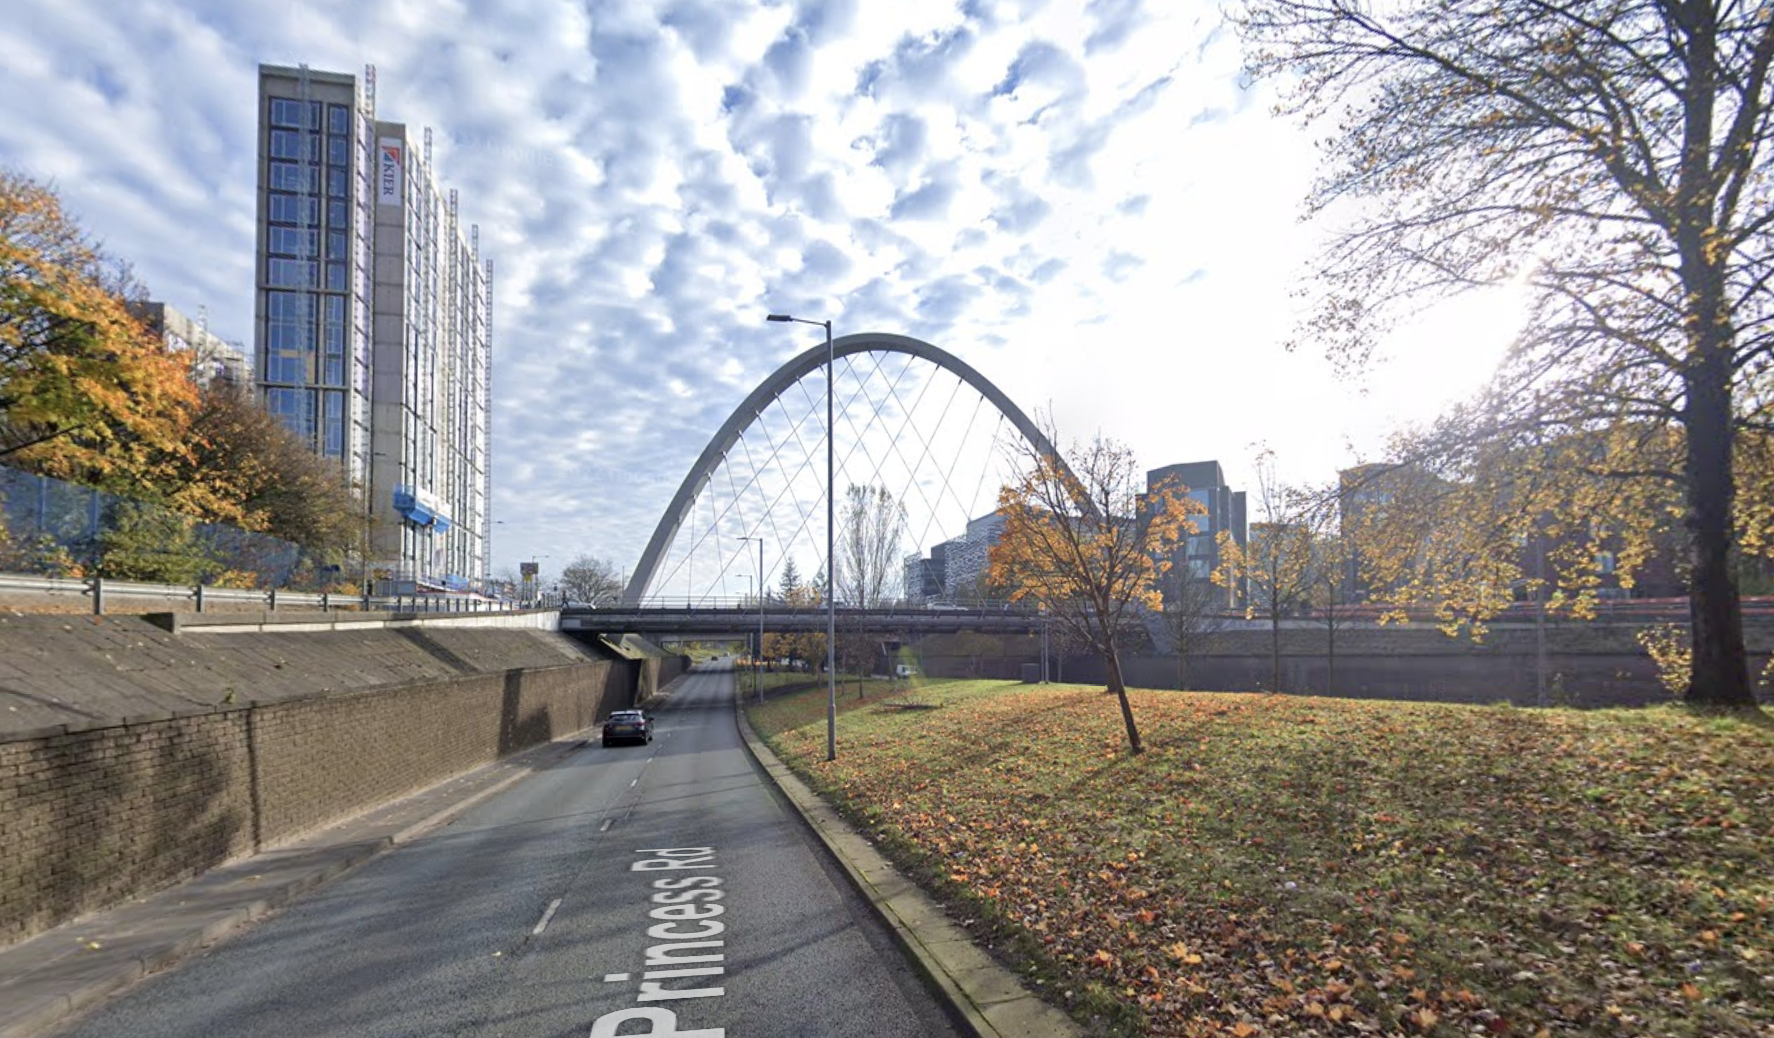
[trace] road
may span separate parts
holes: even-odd
[[[717,664],[696,669],[658,706],[652,746],[602,748],[596,740],[438,830],[377,858],[290,906],[262,924],[167,973],[150,978],[56,1033],[95,1038],[444,1036],[588,1036],[673,1033],[691,1036],[950,1036],[958,1033],[870,913],[745,752],[734,725],[731,668]]]

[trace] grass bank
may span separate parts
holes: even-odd
[[[1114,702],[1099,689],[957,681],[840,700],[839,760],[825,763],[825,698],[820,689],[781,697],[750,713],[779,754],[833,800],[1037,988],[1103,1030],[1148,1035],[1774,1035],[1774,735],[1769,728],[1664,709],[1585,712],[1232,694],[1134,692],[1147,753],[1130,758]]]

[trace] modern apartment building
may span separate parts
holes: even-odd
[[[487,579],[490,532],[489,404],[492,266],[478,255],[478,227],[461,223],[455,190],[440,190],[432,163],[429,129],[416,139],[405,124],[377,118],[373,67],[362,76],[262,64],[259,85],[255,338],[257,383],[268,408],[330,460],[359,492],[369,523],[368,562],[380,577],[405,587],[477,587]]]

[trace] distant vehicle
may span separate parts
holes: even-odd
[[[926,604],[925,608],[929,610],[946,611],[967,611],[968,607],[950,602],[930,602]]]
[[[909,678],[917,676],[917,671],[915,666],[903,663],[897,665],[895,669],[895,676],[898,678]]]
[[[651,718],[642,711],[636,710],[613,711],[604,724],[602,732],[603,746],[608,747],[619,741],[637,741],[643,744],[651,743],[653,731],[653,723]]]

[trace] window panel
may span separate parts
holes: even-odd
[[[300,143],[300,134],[293,130],[273,129],[270,134],[270,154],[273,158],[294,160],[301,158]]]
[[[343,168],[349,166],[349,146],[347,138],[334,136],[328,139],[328,149],[327,160],[329,164]]]
[[[330,133],[341,134],[348,133],[350,120],[349,110],[347,106],[339,104],[331,104],[328,110],[328,129]]]
[[[272,291],[267,293],[267,310],[272,320],[298,320],[302,315],[302,295],[294,292]]]
[[[347,203],[343,201],[331,200],[327,205],[329,227],[338,228],[348,227],[350,223]]]
[[[269,284],[280,287],[313,287],[318,273],[318,263],[311,261],[272,258],[268,260],[268,269],[267,280]]]
[[[343,263],[327,263],[326,268],[326,283],[325,288],[330,291],[344,292],[348,287],[347,266]]]
[[[270,103],[270,121],[273,126],[286,127],[299,127],[301,123],[301,105],[299,101],[287,98],[271,98]]]
[[[348,178],[345,170],[330,167],[327,171],[327,192],[329,196],[336,198],[344,198],[347,194]]]

